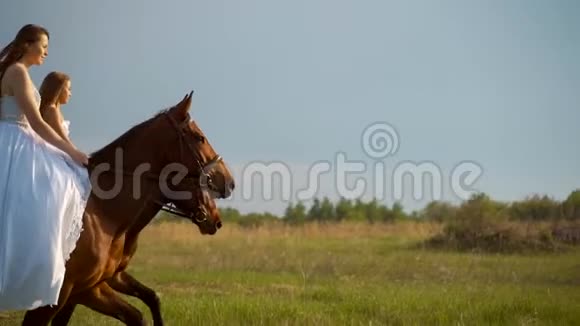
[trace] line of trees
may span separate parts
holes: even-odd
[[[316,198],[308,209],[301,203],[291,204],[287,207],[283,218],[285,222],[297,224],[311,221],[324,222],[338,222],[346,220],[357,221],[366,221],[370,223],[381,222],[387,222],[405,219],[410,217],[404,211],[403,206],[399,203],[394,203],[391,207],[381,204],[376,200],[365,202],[359,199],[353,200],[349,200],[342,198],[335,204],[325,197],[321,200]]]
[[[270,221],[281,221],[292,224],[315,222],[365,221],[369,223],[391,222],[409,219],[417,220],[445,222],[470,215],[481,215],[483,210],[493,211],[494,217],[502,220],[525,221],[580,220],[580,188],[569,194],[565,200],[558,201],[546,195],[534,194],[520,201],[504,202],[494,200],[484,193],[475,194],[471,199],[457,205],[448,202],[436,201],[431,202],[422,209],[411,213],[406,213],[401,203],[395,203],[390,206],[379,203],[377,200],[363,201],[359,199],[353,200],[342,198],[336,203],[325,197],[321,199],[316,198],[308,208],[301,202],[288,204],[283,217],[268,213],[259,213],[241,214],[238,210],[231,208],[221,209],[222,218],[226,221],[237,222],[243,225],[257,225]]]

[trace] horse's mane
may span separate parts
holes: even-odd
[[[91,161],[100,161],[105,158],[110,154],[115,151],[116,148],[123,147],[131,140],[136,133],[138,133],[161,115],[166,113],[172,108],[167,108],[161,110],[150,118],[130,128],[130,129],[102,148],[92,153],[90,156]]]

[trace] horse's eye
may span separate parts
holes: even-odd
[[[198,141],[202,143],[205,143],[206,142],[206,138],[204,136],[198,135]]]

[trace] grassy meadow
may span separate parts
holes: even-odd
[[[193,225],[182,222],[164,222],[148,226],[142,236],[139,250],[129,270],[135,277],[159,293],[166,325],[580,325],[580,250],[538,254],[487,254],[430,250],[420,244],[440,230],[440,224],[408,222],[389,224],[343,223],[326,225],[310,224],[295,227],[279,224],[267,225],[256,228],[244,228],[228,223],[214,236],[201,236]],[[71,325],[122,325],[117,321],[80,306],[73,317]],[[0,325],[19,325],[22,313],[0,314]],[[133,298],[127,298],[149,317],[150,313],[142,303]]]

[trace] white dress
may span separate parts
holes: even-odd
[[[65,264],[74,248],[82,230],[82,217],[91,188],[87,170],[73,161],[69,156],[47,142],[34,132],[12,96],[2,96],[0,100],[0,311],[19,310],[30,310],[41,306],[57,304],[65,273]],[[37,90],[37,104],[41,103]]]

